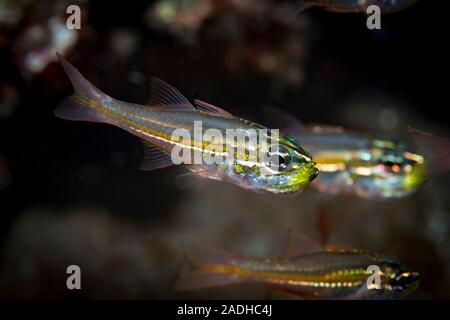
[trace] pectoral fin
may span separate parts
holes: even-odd
[[[214,180],[218,172],[217,168],[212,168],[208,169],[201,169],[197,171],[190,172],[179,175],[176,179],[176,185],[182,190],[190,189],[196,186],[205,181],[205,179],[212,179]]]

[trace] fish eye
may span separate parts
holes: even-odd
[[[399,275],[395,277],[393,282],[393,287],[398,290],[401,290],[415,284],[419,279],[419,275],[417,273],[411,272],[404,272]]]
[[[384,165],[390,168],[391,168],[395,165],[397,165],[397,163],[391,161],[387,161],[382,163],[384,164]]]
[[[282,146],[278,146],[276,151],[270,151],[267,153],[268,159],[268,166],[273,170],[279,172],[283,172],[289,169],[290,165],[292,161],[292,158],[289,152],[286,148]]]
[[[402,157],[398,155],[393,154],[389,154],[384,156],[377,162],[381,165],[382,165],[385,170],[389,172],[399,173],[401,170],[404,164]]]

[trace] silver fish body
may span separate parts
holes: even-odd
[[[202,101],[195,100],[196,108],[176,89],[163,81],[156,78],[152,79],[152,100],[149,106],[145,106],[121,101],[108,96],[92,85],[63,57],[58,57],[75,90],[75,94],[62,102],[55,111],[56,116],[69,120],[100,122],[117,126],[139,137],[144,141],[145,153],[141,168],[145,170],[161,169],[176,164],[184,164],[199,177],[227,181],[252,191],[284,194],[300,192],[316,177],[318,172],[311,158],[300,146],[297,141],[285,136],[273,134],[269,129],[247,120],[236,117],[222,109]],[[243,134],[260,134],[253,144],[249,145],[245,140],[228,139],[227,134],[229,130]],[[211,137],[209,141],[204,141],[204,133],[214,129],[224,139],[217,142]],[[263,157],[249,158],[250,151]],[[203,161],[207,155],[212,161]],[[274,159],[282,161],[273,165]],[[175,162],[178,158],[182,158],[180,163]],[[265,139],[269,143],[261,143]],[[175,158],[181,153],[182,157]],[[196,161],[196,156],[201,159]]]

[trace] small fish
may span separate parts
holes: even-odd
[[[358,12],[362,12],[366,13],[369,6],[374,5],[378,5],[380,8],[382,13],[392,13],[400,11],[406,9],[414,4],[419,0],[303,0],[301,1],[296,1],[295,5],[298,6],[298,9],[293,9],[297,12],[300,12],[310,7],[322,7],[328,11],[344,13]]]
[[[418,288],[420,276],[418,273],[409,271],[406,267],[389,259],[370,252],[356,249],[328,246],[324,247],[314,242],[297,232],[290,232],[290,247],[281,257],[271,258],[250,258],[238,256],[217,250],[199,242],[189,240],[185,245],[186,253],[194,268],[188,273],[180,277],[176,284],[176,290],[189,290],[236,284],[262,283],[274,288],[282,290],[306,299],[394,299],[405,298]],[[379,276],[379,283],[368,281],[370,276],[376,272]],[[379,269],[368,269],[375,266]]]
[[[152,102],[146,106],[120,101],[108,96],[95,87],[80,74],[65,58],[58,54],[59,59],[75,90],[75,94],[62,102],[55,111],[55,115],[63,119],[81,121],[99,122],[114,125],[142,138],[144,146],[144,158],[140,169],[150,170],[168,167],[174,164],[171,157],[172,149],[176,146],[189,151],[205,154],[221,154],[225,157],[231,156],[234,162],[224,161],[220,163],[187,165],[193,176],[230,182],[246,189],[258,192],[264,191],[279,194],[301,192],[319,173],[312,159],[301,147],[295,139],[287,135],[280,135],[273,139],[273,145],[258,143],[255,148],[262,154],[268,155],[259,161],[251,161],[245,157],[250,146],[242,142],[228,141],[218,143],[219,150],[202,141],[203,137],[197,138],[194,130],[196,121],[201,121],[203,130],[212,129],[218,130],[225,136],[228,129],[248,131],[252,129],[268,129],[260,125],[234,116],[222,109],[199,100],[195,100],[195,107],[176,89],[163,81],[156,78],[152,79]],[[180,139],[172,135],[176,129],[184,129],[190,133],[190,139]],[[236,150],[244,150],[244,155],[235,156]]]
[[[311,125],[305,126],[292,116],[280,110],[267,108],[265,111],[270,119],[277,119],[278,123],[274,125],[284,128],[284,132],[294,135],[313,156],[321,175],[311,184],[321,192],[328,194],[344,194],[355,195],[360,197],[380,200],[406,197],[414,192],[425,182],[426,178],[435,174],[426,164],[424,156],[408,149],[404,144],[380,139],[375,139],[364,133],[352,132],[339,127],[323,125]]]

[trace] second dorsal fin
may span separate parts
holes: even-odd
[[[314,241],[296,229],[290,229],[288,237],[288,243],[284,251],[281,256],[285,257],[289,257],[307,254],[320,252],[324,250],[323,246],[317,242]]]
[[[218,107],[203,101],[195,99],[197,100],[194,101],[197,108],[198,109],[205,112],[218,115],[225,117],[233,117],[233,115],[226,111]]]
[[[151,95],[150,104],[151,106],[172,108],[176,109],[185,110],[195,110],[194,106],[174,87],[159,78],[153,77],[151,80]]]

